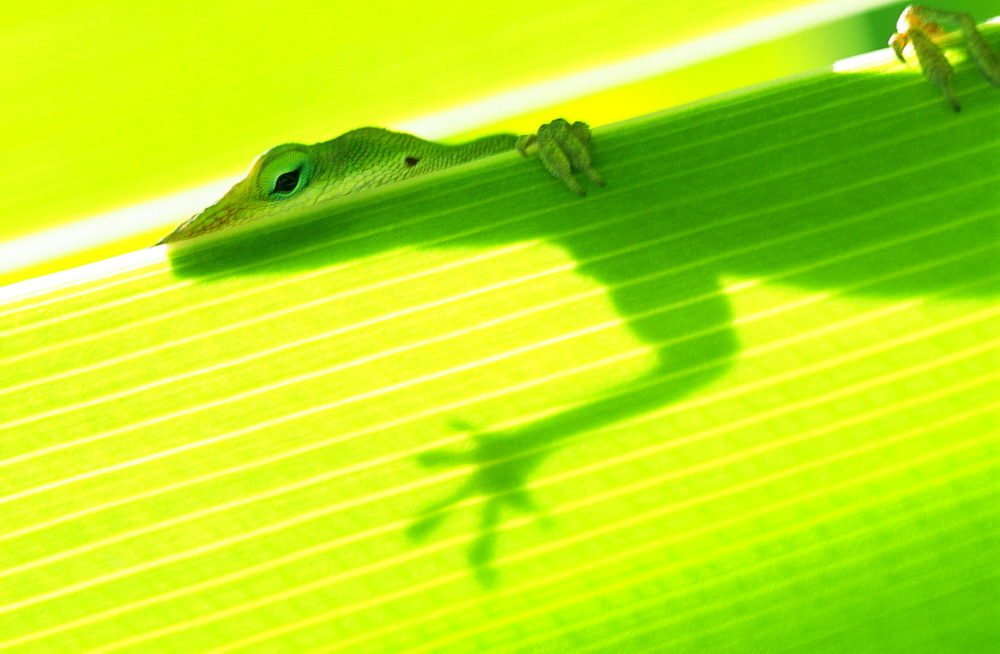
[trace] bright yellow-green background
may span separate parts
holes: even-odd
[[[233,0],[142,3],[117,0],[101,2],[17,3],[6,8],[0,32],[0,98],[0,180],[0,239],[7,239],[184,190],[241,172],[257,153],[279,142],[324,140],[355,126],[392,124],[505,91],[639,55],[808,3],[802,1],[686,0],[666,3],[650,0],[624,2],[545,0],[474,3],[441,2],[307,3],[285,0],[257,4]],[[840,57],[882,46],[902,3],[867,17],[845,21],[637,85],[482,129],[531,130],[539,120],[562,114],[600,125],[749,84],[823,66]],[[161,230],[113,246],[0,277],[1,284],[146,246]]]
[[[17,651],[188,651],[240,645],[251,651],[515,651],[617,651],[990,652],[997,641],[998,538],[997,323],[996,190],[1000,96],[965,61],[955,79],[965,110],[957,117],[919,74],[891,61],[879,71],[827,74],[604,129],[593,146],[609,186],[580,201],[514,153],[332,207],[322,222],[183,256],[5,305],[1,310],[0,499],[0,646]],[[520,438],[502,439],[494,485],[475,486],[426,540],[405,537],[419,511],[454,492],[486,466],[429,470],[418,455],[475,448],[461,420],[489,429],[514,421]],[[550,519],[504,509],[495,551],[484,558],[499,576],[491,592],[479,587],[472,553],[492,491],[528,488]],[[631,391],[615,419],[530,431],[538,413],[592,400],[623,379]],[[672,396],[641,386],[652,346],[669,348],[654,383],[681,380]]]

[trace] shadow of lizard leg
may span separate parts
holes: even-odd
[[[714,281],[700,276],[688,277],[677,284],[643,287],[636,285],[613,295],[619,309],[629,320],[629,329],[655,346],[659,365],[636,380],[611,390],[598,399],[520,427],[472,434],[472,451],[455,452],[439,450],[423,454],[418,461],[427,468],[474,466],[469,478],[456,492],[426,508],[406,532],[413,541],[425,540],[456,505],[477,495],[483,498],[478,534],[466,554],[474,575],[485,588],[495,584],[497,577],[494,565],[503,507],[522,513],[539,511],[528,490],[529,479],[554,451],[571,441],[581,440],[596,429],[672,403],[722,375],[738,351],[729,306]]]

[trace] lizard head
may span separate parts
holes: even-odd
[[[188,239],[225,228],[254,221],[314,202],[322,192],[318,185],[310,185],[317,173],[312,147],[296,143],[288,143],[274,147],[259,156],[253,163],[245,178],[236,184],[216,203],[184,222],[156,244],[163,244]]]

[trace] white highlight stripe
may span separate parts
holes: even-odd
[[[166,247],[142,249],[81,266],[14,283],[0,288],[0,303],[20,300],[107,277],[158,264],[167,264]],[[0,242],[0,266],[2,266],[8,248],[33,247],[29,245],[18,246],[19,241]]]
[[[0,274],[9,272],[137,235],[179,221],[179,217],[188,216],[213,203],[241,178],[236,177],[214,182],[200,187],[53,228],[8,241],[0,243]]]

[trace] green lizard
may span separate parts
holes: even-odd
[[[338,197],[515,149],[529,157],[537,154],[546,168],[579,196],[586,193],[574,177],[574,171],[584,172],[596,185],[605,184],[590,162],[590,128],[583,122],[570,123],[561,118],[541,126],[536,135],[496,134],[455,146],[430,142],[412,135],[373,127],[358,128],[331,140],[311,145],[293,143],[276,146],[256,159],[246,178],[236,184],[216,203],[187,220],[156,244],[173,243]],[[956,112],[960,109],[951,86],[952,68],[934,40],[945,32],[940,23],[958,28],[980,70],[989,81],[1000,86],[1000,58],[981,36],[969,14],[937,10],[914,4],[903,11],[890,44],[901,61],[905,46],[912,44],[926,76],[945,93]]]
[[[574,177],[574,171],[584,172],[596,185],[605,184],[590,162],[590,128],[583,122],[570,123],[560,118],[542,126],[535,135],[496,134],[455,146],[430,142],[412,135],[373,127],[358,128],[331,140],[311,145],[293,143],[276,146],[256,159],[246,178],[236,184],[215,204],[187,220],[156,244],[172,243],[349,194],[368,188],[398,181],[515,149],[529,157],[537,154],[546,168],[579,196],[586,193]],[[902,61],[905,46],[912,44],[927,79],[942,89],[955,111],[960,109],[951,86],[952,68],[934,40],[945,32],[940,24],[957,27],[979,69],[990,82],[1000,87],[1000,56],[985,42],[970,15],[913,5],[906,8],[898,20],[897,31],[888,42]]]
[[[723,376],[741,352],[732,308],[720,280],[729,275],[754,279],[793,269],[806,287],[838,285],[878,296],[912,292],[910,273],[886,274],[885,270],[921,270],[923,247],[906,247],[885,262],[846,266],[813,265],[819,251],[831,262],[843,260],[843,252],[872,248],[869,230],[844,228],[836,240],[820,234],[805,248],[771,247],[720,258],[726,247],[746,240],[746,234],[727,225],[703,236],[707,216],[747,202],[743,188],[719,195],[719,207],[694,206],[659,220],[637,219],[626,229],[606,224],[597,233],[567,229],[559,217],[541,212],[516,235],[542,235],[582,264],[578,270],[603,285],[621,318],[636,337],[654,350],[657,362],[646,372],[593,398],[515,426],[479,429],[458,418],[450,421],[454,429],[470,432],[468,444],[453,451],[446,448],[425,451],[416,460],[426,468],[472,470],[460,487],[422,509],[406,531],[415,543],[425,540],[461,505],[475,506],[480,516],[478,533],[467,549],[468,560],[483,586],[495,583],[494,559],[504,511],[537,512],[530,481],[551,454],[574,437],[674,403]],[[559,120],[542,127],[537,136],[494,135],[456,147],[430,143],[413,136],[370,127],[351,131],[331,141],[310,146],[294,144],[275,147],[256,160],[249,174],[213,206],[191,219],[160,242],[173,242],[320,201],[517,148],[526,156],[537,152],[545,165],[577,194],[584,194],[572,171],[582,171],[598,184],[604,184],[590,164],[588,126]],[[762,243],[786,243],[789,233],[815,234],[816,225],[807,211],[780,203],[760,214],[753,230]],[[935,35],[926,9],[912,8],[901,19],[898,52],[921,30]],[[893,215],[899,226],[887,228],[893,235],[937,243],[938,233],[904,215]],[[959,279],[980,279],[992,262],[992,252],[963,260]],[[233,259],[224,253],[217,262],[188,263],[182,274],[213,274],[227,269]],[[881,207],[878,184],[863,198],[873,215]],[[271,253],[292,253],[303,238],[301,231]],[[936,66],[938,51],[917,50],[923,66]],[[930,276],[919,278],[935,292],[951,278]],[[349,248],[322,260],[332,262],[361,255]],[[979,47],[976,61],[993,72],[992,58]],[[459,247],[483,245],[474,234],[457,242]],[[756,158],[738,164],[751,179]],[[701,188],[692,197],[709,192],[702,182],[691,182]],[[970,223],[971,240],[976,238],[978,223]],[[770,149],[761,149],[753,156],[770,157]],[[627,257],[608,257],[609,252],[628,253]],[[817,194],[825,191],[822,180],[816,184]],[[964,233],[953,242],[964,244]]]
[[[424,140],[410,134],[372,127],[355,129],[331,140],[311,145],[292,143],[276,146],[257,158],[246,177],[231,188],[219,201],[180,225],[156,244],[172,243],[346,195],[368,188],[395,182],[515,149],[527,157],[538,156],[546,168],[581,197],[585,192],[572,173],[581,170],[596,184],[604,186],[604,181],[592,166],[589,148],[590,136],[588,124],[557,119],[540,127],[538,133],[518,137],[512,134],[496,134],[458,145],[445,145]]]

